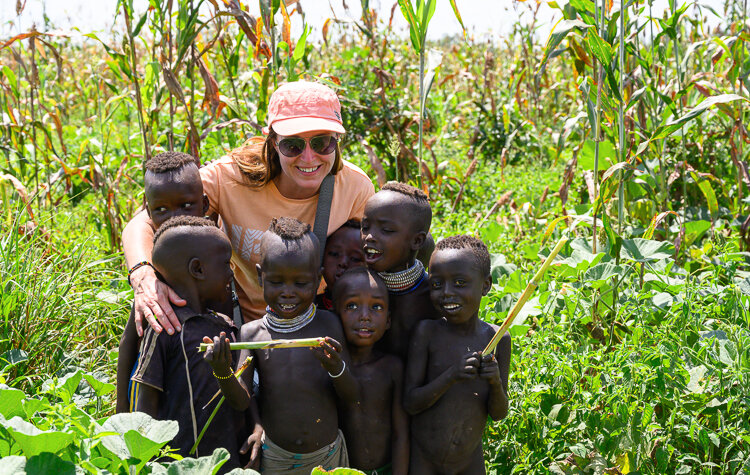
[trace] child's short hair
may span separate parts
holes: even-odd
[[[173,151],[168,151],[156,155],[148,160],[144,164],[144,169],[153,173],[165,173],[178,170],[186,166],[193,164],[199,167],[200,161],[191,155],[185,153]]]
[[[281,217],[277,218],[273,218],[269,227],[268,231],[279,236],[282,240],[291,241],[299,241],[308,233],[312,234],[310,225],[302,222],[297,219],[288,217]]]
[[[350,219],[343,223],[339,229],[344,228],[361,229],[361,221],[357,219]]]
[[[217,228],[216,224],[211,220],[203,217],[187,216],[177,216],[169,219],[159,227],[154,236],[153,242],[156,244],[165,232],[172,228],[183,226],[194,227],[210,227]]]
[[[445,238],[438,242],[435,248],[435,252],[446,249],[465,249],[470,251],[478,267],[485,277],[491,274],[491,258],[487,247],[481,240],[475,237],[467,235],[456,235]]]
[[[413,221],[418,227],[420,231],[428,232],[431,224],[432,212],[429,202],[428,196],[422,191],[410,185],[403,183],[394,181],[390,181],[383,185],[382,190],[392,191],[406,196],[412,200],[414,204],[411,211],[413,211]]]
[[[337,304],[342,292],[346,289],[347,282],[350,277],[361,274],[373,278],[378,285],[384,292],[388,300],[388,290],[386,285],[382,278],[378,274],[378,273],[367,267],[362,266],[347,269],[336,281],[333,286],[332,295],[332,299],[335,305]]]

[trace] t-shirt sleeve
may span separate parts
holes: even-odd
[[[365,206],[368,199],[375,193],[372,181],[362,172],[358,168],[358,171],[353,171],[352,178],[355,183],[351,212],[350,213],[349,219],[361,219],[363,215]]]
[[[221,167],[219,165],[219,159],[200,168],[200,174],[203,185],[204,191],[209,200],[209,215],[220,214],[220,188],[219,184],[221,171]]]
[[[131,378],[133,381],[148,385],[160,391],[164,391],[164,385],[166,366],[170,336],[165,332],[161,333],[157,333],[149,326],[144,333],[144,336],[141,342],[139,358],[135,374]]]

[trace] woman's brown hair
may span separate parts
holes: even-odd
[[[241,146],[232,150],[228,154],[234,161],[246,179],[246,184],[252,188],[262,188],[282,172],[278,154],[274,146],[277,134],[271,129],[265,139],[261,137],[253,137],[249,139]],[[344,167],[338,142],[335,151],[335,157],[330,174],[335,175]]]

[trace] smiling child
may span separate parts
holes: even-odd
[[[351,357],[351,371],[359,387],[359,399],[354,403],[345,404],[343,408],[342,427],[347,441],[351,467],[367,472],[382,475],[387,473],[407,474],[409,461],[408,418],[402,405],[403,366],[399,358],[374,349],[374,345],[384,334],[390,323],[388,312],[388,292],[382,280],[372,270],[362,267],[347,270],[337,281],[333,291],[335,306],[342,321]]]
[[[368,267],[376,271],[386,284],[389,292],[391,315],[391,327],[378,345],[385,351],[405,359],[412,329],[420,320],[435,318],[435,312],[430,302],[427,274],[422,263],[416,257],[426,238],[430,228],[432,213],[427,196],[421,191],[409,185],[396,182],[387,182],[381,190],[370,198],[365,207],[361,230],[362,243]]]
[[[365,266],[364,255],[361,244],[360,231],[360,221],[351,219],[347,221],[327,239],[324,251],[322,273],[326,286],[325,292],[316,296],[316,303],[319,308],[331,311],[334,310],[332,299],[332,289],[337,279],[347,270],[352,267]]]
[[[163,152],[145,162],[144,185],[146,209],[150,218],[153,229],[156,230],[171,217],[182,216],[204,217],[210,203],[204,193],[196,159],[192,156],[181,152]],[[140,341],[134,320],[133,309],[121,337],[118,355],[116,412],[127,412],[130,408],[130,396],[128,392],[130,379],[137,358]],[[226,305],[214,310],[227,312]],[[140,265],[152,265],[145,262]]]
[[[321,347],[311,350],[307,348],[252,350],[243,350],[238,361],[244,361],[247,356],[253,356],[252,365],[243,374],[241,384],[231,374],[227,339],[213,338],[214,347],[204,355],[213,368],[222,390],[230,404],[237,409],[244,410],[250,405],[253,369],[257,369],[259,380],[258,404],[260,417],[253,432],[255,440],[262,439],[261,473],[308,474],[318,465],[330,469],[348,464],[347,448],[339,425],[337,398],[352,402],[356,397],[356,384],[347,367],[348,355],[339,342],[344,338],[340,320],[332,313],[317,309],[313,302],[320,281],[319,244],[309,225],[292,218],[275,218],[261,240],[261,262],[257,268],[267,308],[264,318],[242,325],[240,341],[260,341],[328,337]]]
[[[411,448],[410,473],[485,473],[482,449],[482,438],[488,415],[494,420],[505,418],[508,410],[507,387],[511,345],[510,335],[506,332],[493,354],[487,355],[480,354],[499,328],[478,319],[481,298],[491,289],[490,258],[486,245],[476,238],[462,235],[446,238],[438,243],[431,259],[429,279],[431,300],[442,318],[438,320],[420,322],[417,326],[410,344],[405,383],[404,406],[411,417]]]

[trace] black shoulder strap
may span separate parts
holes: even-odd
[[[313,230],[320,243],[320,249],[321,253],[320,257],[321,265],[326,241],[334,188],[335,176],[328,174],[323,180],[320,187],[318,200]]]

